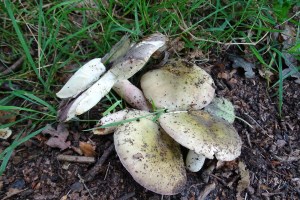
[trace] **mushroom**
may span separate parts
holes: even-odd
[[[158,121],[162,129],[149,117],[149,112],[141,111],[123,110],[104,117],[99,121],[99,125],[104,125],[104,128],[94,130],[94,134],[104,134],[114,131],[114,140],[117,152],[122,163],[137,182],[152,191],[162,194],[170,194],[171,188],[168,192],[158,188],[170,188],[164,185],[157,186],[157,180],[152,178],[149,185],[144,180],[145,176],[148,172],[145,171],[145,164],[140,171],[136,169],[144,164],[144,160],[149,154],[138,151],[132,152],[133,145],[142,146],[144,149],[150,145],[144,145],[147,140],[153,145],[159,145],[169,140],[162,137],[158,138],[157,133],[158,129],[162,135],[168,134],[180,144],[190,149],[186,159],[187,168],[191,171],[195,172],[200,170],[204,162],[206,157],[212,159],[215,155],[218,160],[232,160],[239,156],[241,148],[241,140],[231,124],[220,118],[201,110],[187,111],[183,109],[190,108],[195,108],[193,100],[187,103],[182,104],[182,102],[175,99],[174,101],[168,96],[172,95],[178,99],[184,99],[184,96],[179,96],[188,93],[193,93],[192,97],[195,98],[200,96],[203,97],[196,107],[200,107],[204,106],[203,101],[210,102],[214,94],[213,82],[211,78],[208,74],[193,77],[193,81],[183,81],[180,73],[190,70],[186,68],[196,68],[196,66],[188,64],[183,61],[177,61],[181,65],[177,66],[175,62],[171,62],[174,69],[168,68],[168,70],[173,72],[178,76],[175,80],[169,81],[174,85],[180,85],[181,88],[185,87],[186,93],[176,89],[173,91],[170,85],[169,90],[165,89],[165,95],[159,97],[161,102],[166,103],[163,105],[157,104],[157,101],[153,101],[155,106],[159,105],[160,108],[165,108],[170,110],[170,104],[172,109],[182,109],[182,111],[170,111],[161,115],[158,119]],[[168,162],[174,163],[172,161],[164,160],[165,164],[158,160],[152,161],[163,170]],[[148,95],[147,99],[153,99],[155,91],[160,89],[161,84],[155,84],[150,88],[153,92],[150,98]],[[122,94],[132,86],[126,81],[123,87],[119,87],[119,93]],[[142,77],[142,81],[141,85],[144,92],[149,87],[144,87],[143,80],[151,81]],[[193,86],[196,81],[201,83],[197,90]],[[146,99],[141,99],[143,105],[147,105]],[[188,78],[188,72],[182,74]],[[133,107],[138,107],[136,103],[132,103]],[[153,73],[153,71],[144,74],[145,77],[149,73]],[[165,177],[160,182],[165,183]],[[206,80],[210,84],[205,84]],[[127,88],[127,83],[131,86]],[[133,87],[134,91],[137,88]],[[133,96],[128,95],[129,98]],[[208,94],[204,93],[208,91]]]
[[[66,112],[58,112],[60,113],[64,113],[63,116],[57,117],[62,121],[67,121],[71,119],[77,115],[80,115],[89,110],[94,106],[110,91],[114,84],[121,80],[128,79],[141,69],[147,62],[153,53],[164,46],[167,40],[167,37],[159,33],[155,33],[136,44],[128,50],[126,54],[122,57],[114,58],[115,60],[111,69],[106,72],[103,76],[90,87],[85,91],[78,96],[75,101],[72,102],[71,105],[64,107],[68,109]],[[70,81],[62,88],[65,88],[63,94],[70,92],[70,95],[61,95],[62,92],[58,92],[59,97],[65,98],[66,97],[74,96],[74,92],[70,91],[76,91],[78,87],[72,88],[72,84],[75,81]],[[122,51],[120,54],[123,55]],[[108,59],[105,57],[106,61]],[[73,78],[77,80],[79,79]]]
[[[143,91],[145,96],[150,102],[154,102],[156,107],[161,108],[166,108],[170,111],[188,110],[189,109],[198,110],[204,107],[210,103],[214,97],[215,88],[213,80],[209,74],[202,69],[195,65],[187,62],[183,60],[172,60],[161,68],[148,72],[142,76],[141,81],[141,87]]]
[[[238,134],[232,125],[228,122],[224,120],[216,118],[212,116],[208,113],[204,111],[198,110],[199,111],[180,112],[166,113],[162,114],[158,120],[162,128],[176,141],[187,148],[191,150],[195,151],[196,154],[201,154],[210,159],[214,159],[214,155],[218,160],[226,161],[230,161],[236,158],[240,155],[242,142]]]
[[[136,111],[129,111],[125,118],[128,119],[139,118],[139,120],[132,121],[119,126],[114,133],[114,138],[115,148],[120,160],[123,165],[136,181],[144,187],[154,192],[165,195],[172,195],[181,192],[186,183],[186,174],[182,157],[180,150],[180,146],[170,137],[152,120],[153,116],[149,116],[150,112],[134,110]],[[140,117],[142,116],[147,116],[149,117]]]

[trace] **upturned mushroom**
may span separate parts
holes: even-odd
[[[113,88],[114,84],[119,81],[128,79],[141,69],[147,62],[153,53],[157,50],[163,47],[166,43],[167,37],[159,33],[155,33],[129,48],[129,49],[123,57],[124,52],[122,52],[116,57],[111,69],[110,69],[97,80],[104,71],[101,59],[96,59],[89,62],[75,74],[71,78],[62,89],[56,95],[61,98],[67,98],[75,96],[85,89],[80,95],[67,106],[65,106],[66,110],[60,114],[59,119],[61,121],[67,121],[78,115],[80,115],[89,110],[94,106]],[[85,72],[91,73],[96,70],[98,71],[94,74],[90,80],[87,75],[83,77],[87,77],[83,82],[80,80]]]

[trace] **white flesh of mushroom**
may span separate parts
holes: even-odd
[[[93,83],[99,79],[99,78],[106,70],[105,66],[101,63],[101,58],[96,58],[91,60],[81,67],[67,82],[60,91],[55,94],[60,98],[65,98],[74,97],[78,95],[80,93],[88,88]]]

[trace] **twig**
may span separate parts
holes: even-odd
[[[197,200],[202,200],[206,199],[207,196],[215,189],[216,185],[217,184],[213,183],[208,185],[205,187],[205,188],[200,194]]]
[[[24,56],[21,57],[13,64],[8,68],[2,72],[1,71],[1,75],[6,75],[13,72],[15,70],[19,67],[20,67],[22,63],[24,60]]]
[[[79,182],[83,184],[85,188],[88,192],[92,200],[94,200],[94,198],[90,191],[86,185],[84,180],[78,173],[78,178],[81,180]]]
[[[107,168],[104,178],[104,180],[106,180],[106,176],[107,177],[110,166],[110,162],[109,161]]]
[[[211,176],[218,180],[219,181],[225,186],[227,186],[227,184],[224,180],[217,176],[213,174],[208,175]]]
[[[73,162],[82,163],[93,163],[95,162],[95,158],[93,157],[80,156],[66,155],[61,155],[63,154],[57,156],[57,158],[58,160],[63,161]]]
[[[87,172],[87,173],[84,178],[85,181],[88,182],[94,179],[94,178],[99,172],[102,166],[112,151],[114,147],[114,144],[111,144],[104,152],[101,157],[97,162],[93,168]]]
[[[135,192],[131,192],[131,193],[126,194],[123,196],[118,198],[117,200],[126,200],[134,196],[135,194]]]
[[[262,196],[268,197],[276,195],[281,195],[281,196],[285,194],[282,192],[272,193],[268,193],[264,192],[266,193],[262,193]]]

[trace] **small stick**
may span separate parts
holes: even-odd
[[[216,184],[214,183],[207,185],[205,188],[200,194],[197,200],[202,200],[206,199],[207,196],[216,188]]]
[[[86,185],[84,180],[78,173],[78,178],[81,180],[79,182],[83,184],[85,188],[88,192],[92,200],[94,200],[94,198],[90,191]]]
[[[82,163],[93,163],[95,162],[95,158],[93,157],[80,156],[66,155],[61,154],[57,156],[57,159],[61,161],[75,162]]]
[[[21,65],[24,60],[24,56],[21,57],[13,64],[8,68],[2,72],[1,71],[1,75],[6,75],[12,72],[16,69],[21,66]]]
[[[114,147],[114,144],[111,144],[104,152],[101,157],[97,162],[93,168],[87,172],[87,173],[84,178],[85,182],[88,182],[93,180],[94,178],[99,172],[102,166],[112,151]]]

